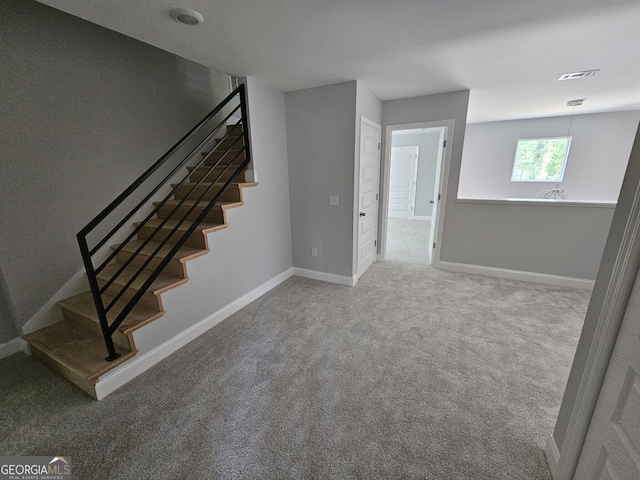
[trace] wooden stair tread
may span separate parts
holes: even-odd
[[[226,148],[209,150],[210,151],[205,151],[201,152],[201,156],[206,156],[214,152],[217,153],[233,152],[236,153],[240,151],[244,150],[244,145],[239,142],[237,144],[231,148],[227,149]],[[237,138],[236,136],[234,139]]]
[[[258,182],[233,181],[229,185],[236,185],[240,187],[240,188],[257,186]],[[188,182],[181,185],[185,188],[188,187],[194,187],[195,183]],[[209,187],[212,183],[202,182],[198,187]],[[225,182],[218,182],[214,184],[214,187],[221,187],[225,185]],[[172,187],[175,188],[178,184],[172,184]]]
[[[164,222],[163,229],[168,229],[170,230],[180,223],[180,220],[174,219],[150,219],[145,224],[147,227],[156,228]],[[193,232],[200,232],[207,233],[226,228],[228,225],[205,222],[201,222]],[[175,230],[178,232],[187,230],[190,225],[190,221],[185,221]],[[140,222],[136,222],[134,225],[138,226]]]
[[[204,164],[196,167],[188,166],[187,169],[191,174],[200,170],[214,171],[226,169],[232,171],[239,167],[241,162],[237,163],[239,164],[234,163],[230,164],[214,165],[216,166]],[[243,169],[244,170],[248,169],[246,165]]]
[[[245,202],[233,201],[217,201],[213,208],[233,208],[242,206]],[[189,208],[195,204],[199,204],[202,204],[203,207],[209,204],[211,202],[207,200],[196,201],[192,200],[183,200],[181,207],[187,207]],[[167,200],[164,205],[167,206],[177,206],[182,200]],[[155,202],[153,206],[158,206],[160,202]],[[198,205],[197,209],[201,206]]]
[[[91,292],[88,291],[62,300],[56,303],[62,308],[66,309],[93,321],[99,323],[98,315]],[[129,313],[125,319],[117,329],[124,334],[129,334],[163,315],[164,312],[152,309],[138,304]],[[107,314],[107,320],[111,323],[122,310],[127,302],[119,299]],[[102,298],[106,307],[114,298],[103,293]]]
[[[177,252],[174,258],[179,261],[183,262],[200,256],[206,254],[209,250],[187,246],[182,246]],[[137,251],[140,246],[146,241],[143,240],[132,240],[122,247],[122,251],[131,254]],[[158,247],[161,243],[151,241],[144,246],[140,252],[143,255],[151,255]],[[165,244],[160,249],[156,255],[159,258],[164,258],[171,250],[175,246],[172,244]],[[115,245],[111,249],[115,249],[120,245]]]
[[[179,278],[161,273],[152,283],[148,290],[150,292],[157,295],[183,284],[189,279],[185,278]],[[127,266],[118,276],[114,281],[113,284],[123,287],[141,270],[137,267]],[[107,282],[114,275],[118,272],[122,265],[117,263],[106,266],[97,276],[102,281]],[[137,277],[129,287],[135,290],[139,290],[150,276],[152,272],[148,270],[142,270]]]
[[[58,369],[47,361],[55,370],[62,369],[69,370],[87,381],[95,383],[99,376],[114,368],[135,355],[136,351],[129,351],[116,344],[116,350],[121,356],[112,362],[106,362],[107,350],[103,338],[67,321],[62,321],[24,336],[25,340],[34,348],[53,360],[58,364]]]

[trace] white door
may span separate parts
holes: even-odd
[[[380,153],[381,128],[382,127],[362,117],[360,128],[359,182],[358,228],[357,257],[357,272],[358,278],[367,270],[376,259],[377,251],[378,198],[379,188]]]
[[[600,479],[631,480],[640,480],[640,275],[636,280],[623,320],[606,374],[599,398],[589,428],[574,478],[587,480]]]
[[[419,151],[419,146],[405,146],[401,147],[392,147],[391,154],[389,189],[389,205],[388,216],[392,218],[407,219],[413,219],[414,215]]]
[[[446,127],[441,127],[440,131],[438,153],[434,183],[434,197],[431,201],[432,205],[430,233],[428,249],[429,263],[433,265],[433,260],[436,238],[436,227],[438,223],[438,211],[439,203],[441,199],[440,188],[442,168],[442,161],[444,157],[444,152],[447,129]]]

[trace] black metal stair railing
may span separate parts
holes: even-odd
[[[187,240],[205,220],[224,193],[246,168],[250,161],[250,156],[245,89],[240,85],[85,227],[76,234],[108,354],[107,360],[112,361],[119,357],[112,338],[114,333]],[[108,279],[102,278],[100,283],[97,276],[120,255],[125,246],[139,234],[174,195],[178,202],[133,252]],[[102,261],[93,259],[99,255],[105,256],[101,249],[132,219],[145,215],[143,220],[136,223],[135,228]],[[130,271],[136,256],[146,248],[153,250],[123,286],[116,292],[110,291],[107,303],[103,296],[109,288],[115,289],[117,280],[126,270]],[[143,210],[169,182],[176,179],[187,166],[193,167],[154,207],[150,213],[144,215]],[[130,299],[124,299],[124,294],[145,271],[148,276]],[[203,166],[207,169],[197,182],[189,182],[191,174]],[[90,248],[88,237],[93,231],[109,231],[93,241]],[[107,314],[118,304],[121,308],[110,322]],[[159,254],[167,244],[173,245],[167,254]],[[239,112],[241,119],[234,125],[228,127],[230,119],[236,120]],[[208,146],[212,146],[208,155],[199,155]],[[176,195],[179,189],[187,189],[187,194]],[[122,208],[128,213],[118,215],[113,214]],[[184,207],[189,209],[183,214],[178,212]],[[128,209],[129,201],[136,205]],[[203,210],[195,216],[199,207]]]

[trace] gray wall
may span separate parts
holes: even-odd
[[[566,136],[569,129],[572,139],[563,180],[559,187],[567,192],[567,199],[584,201],[613,202],[617,200],[640,116],[640,111],[607,113],[485,123],[468,125],[464,145],[459,192],[459,198],[535,198],[539,192],[555,187],[555,182],[510,182],[517,142],[521,138],[532,138]]]
[[[6,290],[6,283],[1,267],[0,269],[0,344],[4,343],[14,338],[18,335],[18,332],[15,324],[14,317],[11,306],[10,306],[8,293]]]
[[[0,166],[1,189],[0,262],[5,281],[3,288],[13,309],[16,326],[20,329],[82,266],[74,235],[134,179],[157,159],[217,103],[213,90],[221,76],[202,66],[30,0],[2,0],[0,10],[3,26],[0,30],[0,63],[3,69],[0,96],[0,144],[2,159]],[[11,332],[12,327],[2,314],[0,332]]]
[[[584,374],[590,351],[594,347],[593,343],[599,318],[603,313],[604,301],[608,291],[612,288],[610,284],[616,259],[619,254],[626,223],[630,215],[634,196],[640,181],[640,131],[638,131],[628,164],[619,199],[611,224],[598,273],[569,376],[562,401],[553,435],[554,440],[561,454],[571,416],[575,407],[577,393]],[[637,258],[623,258],[627,272],[625,274],[626,281],[616,287],[616,296],[620,299],[629,299],[638,271]],[[601,384],[605,371],[601,377],[590,379],[593,385]],[[611,317],[610,322],[621,322],[621,318]],[[623,316],[624,307],[619,314]],[[578,412],[578,416],[586,413]],[[597,347],[602,350],[602,345]]]
[[[438,155],[440,132],[436,130],[417,133],[407,134],[402,134],[394,133],[392,140],[393,147],[406,146],[419,146],[419,158],[416,185],[416,194],[415,215],[422,216],[432,216],[432,204],[429,202],[434,199],[435,178]]]
[[[289,165],[289,183],[291,206],[291,225],[294,267],[351,277],[353,273],[353,210],[354,188],[354,153],[356,133],[356,81],[286,93],[286,129]],[[339,195],[339,206],[329,206],[329,195]],[[318,258],[311,257],[311,248],[318,248]]]
[[[551,205],[515,205],[468,203],[459,203],[455,200],[447,206],[447,216],[445,220],[448,236],[443,240],[441,260],[467,264],[593,280],[597,273],[600,260],[613,214],[615,208]]]
[[[514,205],[458,202],[457,197],[464,137],[466,112],[469,91],[418,98],[383,102],[383,120],[385,125],[426,121],[443,120],[454,118],[455,122],[443,229],[440,260],[450,262],[540,273],[591,280],[595,279],[613,213],[613,208],[583,207],[573,207],[553,205]]]
[[[435,121],[454,120],[453,140],[447,148],[451,148],[451,157],[449,179],[446,193],[447,197],[446,212],[444,213],[443,248],[458,232],[450,228],[450,217],[455,217],[457,212],[455,203],[466,123],[466,118],[469,96],[469,90],[456,92],[397,100],[383,102],[383,126],[410,123],[414,123]],[[475,235],[475,233],[466,231],[465,235]],[[383,185],[389,179],[383,178]],[[386,151],[384,146],[382,152]]]

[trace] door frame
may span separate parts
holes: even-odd
[[[379,124],[361,114],[357,124],[354,168],[354,185],[353,208],[353,216],[352,235],[353,239],[352,252],[352,285],[356,284],[359,278],[358,270],[359,266],[358,258],[359,252],[359,218],[360,196],[360,180],[361,126],[364,123],[380,131],[380,138],[379,143],[382,143],[382,125]],[[379,238],[380,232],[380,224],[379,220],[380,212],[380,178],[378,184],[378,209],[376,223],[376,238],[378,242],[377,248],[380,248]],[[381,165],[382,162],[381,145],[379,145],[378,160]],[[379,256],[377,250],[374,262],[379,261]],[[377,175],[380,177],[380,170]]]
[[[453,137],[455,121],[452,119],[448,120],[387,125],[385,129],[385,154],[381,160],[382,168],[381,182],[382,188],[382,203],[379,207],[382,217],[379,223],[379,246],[378,259],[384,261],[386,257],[388,223],[390,164],[392,141],[392,135],[394,131],[428,128],[445,128],[446,149],[444,147],[440,167],[440,176],[436,179],[440,200],[436,212],[436,217],[431,220],[435,226],[435,246],[433,250],[432,265],[437,268],[440,261],[440,256],[443,226],[449,174],[451,159],[451,146],[453,142]]]

